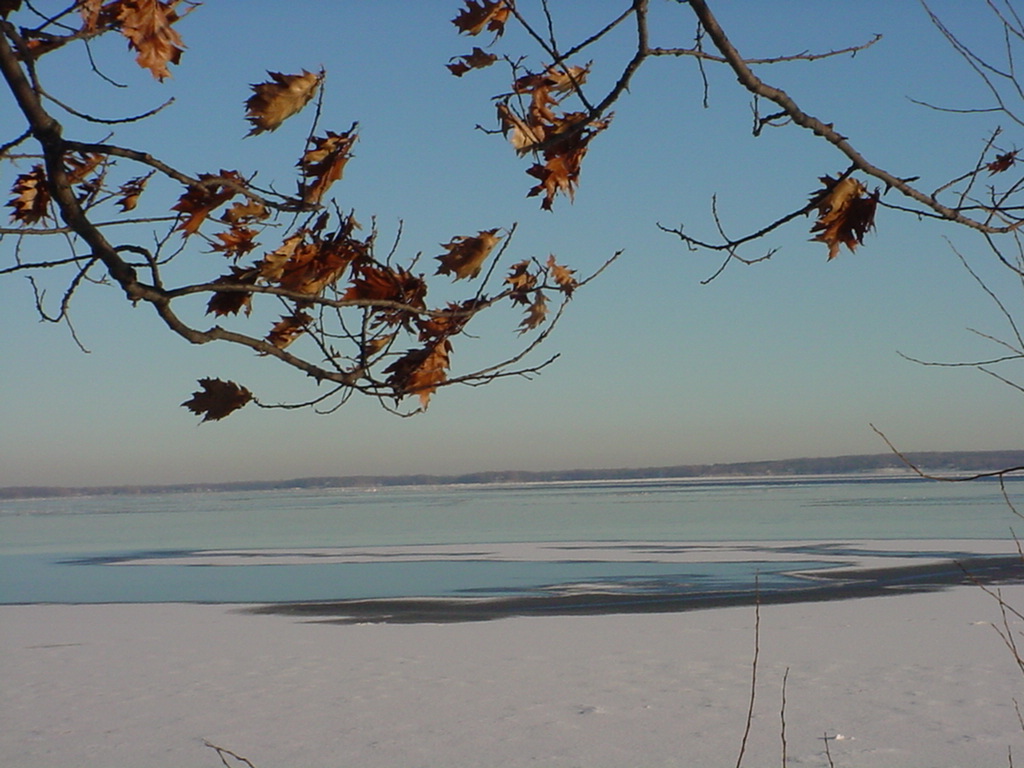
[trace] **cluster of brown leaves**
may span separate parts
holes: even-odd
[[[51,195],[46,170],[42,164],[35,164],[29,171],[17,176],[12,187],[12,197],[7,204],[12,210],[11,215],[13,220],[24,226],[29,226],[52,217],[50,210]],[[64,160],[64,172],[69,185],[77,187],[79,199],[83,201],[96,196],[102,189],[102,177],[105,166],[104,157],[95,153],[67,155]]]
[[[521,334],[539,327],[546,319],[548,312],[546,295],[540,287],[549,281],[567,298],[571,297],[578,283],[574,276],[576,272],[558,263],[552,253],[543,267],[531,260],[524,260],[512,266],[505,281],[510,287],[510,298],[513,303],[526,306],[526,315],[518,328]]]
[[[185,47],[180,36],[173,26],[181,17],[177,8],[183,4],[183,0],[110,0],[75,0],[83,21],[82,33],[93,33],[105,29],[117,29],[127,38],[130,48],[137,52],[136,62],[160,81],[171,75],[167,64],[178,64]],[[196,4],[185,0],[184,4],[192,8]]]
[[[574,92],[585,82],[589,69],[588,65],[584,67],[547,68],[543,73],[525,75],[515,81],[512,94],[498,102],[497,109],[501,128],[519,154],[540,152],[542,161],[536,163],[526,172],[540,182],[529,191],[528,196],[544,195],[541,207],[550,211],[556,193],[560,192],[572,199],[578,180],[581,164],[592,138],[609,126],[612,115],[595,121],[585,112],[556,112],[555,108],[565,96]],[[529,97],[527,108],[518,114],[514,105]]]
[[[878,189],[869,194],[861,182],[851,177],[842,177],[835,179],[827,175],[819,178],[825,187],[811,195],[811,203],[818,209],[818,217],[810,231],[819,233],[812,240],[826,243],[829,247],[829,260],[836,257],[842,244],[852,251],[861,243],[866,233],[873,228],[875,212],[880,195]]]
[[[542,209],[551,210],[555,196],[560,193],[572,199],[578,182],[581,165],[591,139],[610,125],[611,115],[598,119],[586,112],[560,112],[555,110],[567,95],[577,92],[589,74],[589,64],[585,66],[550,66],[540,73],[528,72],[515,80],[511,92],[497,100],[498,119],[502,132],[521,156],[529,152],[539,155],[538,161],[526,171],[539,182],[529,190],[528,196],[543,195]],[[466,6],[452,22],[463,34],[476,35],[486,30],[495,32],[495,39],[501,35],[512,8],[503,0],[478,2],[467,0]],[[472,69],[490,66],[498,57],[475,46],[471,54],[454,57],[447,66],[453,75],[461,76]]]

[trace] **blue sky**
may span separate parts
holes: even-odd
[[[966,328],[1003,335],[1006,321],[958,263],[950,244],[970,256],[995,288],[1012,288],[1005,272],[988,268],[980,240],[963,231],[882,210],[863,248],[826,263],[827,247],[807,241],[811,220],[800,220],[763,243],[779,251],[767,264],[732,266],[708,286],[699,283],[719,266],[715,255],[690,252],[656,223],[715,238],[709,203],[714,194],[730,234],[739,234],[802,205],[821,175],[845,168],[841,158],[813,136],[792,127],[751,137],[749,101],[725,69],[708,65],[709,107],[703,109],[701,76],[691,59],[648,61],[618,108],[612,128],[592,143],[574,205],[560,198],[550,214],[524,195],[533,183],[505,141],[473,129],[494,123],[490,97],[508,88],[507,71],[496,67],[454,79],[443,65],[482,41],[459,37],[450,22],[458,2],[248,2],[208,2],[179,25],[188,48],[172,79],[160,85],[133,65],[120,40],[99,41],[94,52],[104,71],[131,87],[114,89],[91,73],[80,48],[45,59],[40,72],[55,94],[87,112],[108,117],[139,113],[174,95],[177,104],[145,123],[117,128],[112,142],[150,151],[191,174],[233,168],[287,188],[312,114],[299,115],[275,133],[246,139],[243,101],[265,72],[325,68],[329,76],[320,127],[343,131],[358,119],[361,138],[334,197],[366,224],[373,216],[386,242],[403,221],[402,253],[434,256],[452,236],[519,223],[509,260],[550,254],[585,273],[622,248],[625,254],[597,281],[578,294],[546,348],[562,357],[535,380],[507,379],[486,387],[441,389],[425,415],[400,420],[357,398],[333,415],[246,408],[223,422],[203,424],[179,405],[206,375],[237,380],[269,402],[308,397],[309,382],[276,364],[224,346],[193,347],[164,330],[150,310],[132,307],[110,286],[86,286],[71,313],[88,354],[81,353],[65,329],[36,321],[31,290],[21,277],[0,280],[3,397],[0,401],[0,485],[192,482],[345,474],[458,473],[481,470],[666,465],[886,451],[869,422],[907,451],[1020,448],[1024,419],[1020,393],[974,370],[916,366],[896,354],[950,361],[980,359],[998,350]],[[761,77],[789,91],[805,109],[838,127],[862,152],[900,176],[921,176],[927,190],[972,166],[996,120],[984,115],[954,116],[920,107],[911,98],[953,107],[987,106],[976,79],[930,24],[919,3],[793,2],[718,2],[720,21],[745,55],[764,56],[846,47],[883,33],[883,41],[854,57],[761,67]],[[454,352],[456,367],[491,358],[517,341],[513,313],[496,319]],[[952,28],[993,54],[996,39],[982,4],[947,1],[932,4]],[[694,25],[687,9],[658,1],[652,35],[661,46],[690,44]],[[561,29],[566,40],[613,14],[622,3],[568,4]],[[219,275],[224,264],[197,244],[182,260],[182,280]],[[613,77],[629,49],[622,40],[594,53],[593,88]],[[106,130],[67,120],[66,136],[101,140]],[[0,109],[4,140],[23,130],[13,109]],[[535,53],[512,31],[496,49]],[[1015,148],[1014,126],[1008,124],[1000,145]],[[0,168],[4,189],[21,169]],[[8,237],[0,245],[6,261],[16,244]],[[1019,290],[1008,306],[1021,314]]]

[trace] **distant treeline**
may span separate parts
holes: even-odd
[[[71,487],[0,487],[0,499],[36,498],[60,496],[273,490],[420,485],[511,483],[564,481],[629,480],[668,478],[797,476],[804,475],[840,475],[895,470],[910,471],[900,458],[892,453],[734,463],[635,468],[558,470],[554,471],[490,471],[456,475],[418,475],[315,477],[281,480],[191,484]],[[906,458],[920,469],[931,474],[958,475],[994,471],[1012,467],[1024,467],[1024,450],[947,452],[923,452],[906,454]]]

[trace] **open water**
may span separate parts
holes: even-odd
[[[506,485],[436,486],[64,497],[0,502],[0,603],[200,602],[276,603],[404,598],[461,598],[608,593],[640,595],[710,594],[757,588],[766,593],[806,584],[806,574],[871,558],[957,558],[964,540],[1008,540],[1024,522],[1012,513],[995,482],[951,484],[906,477],[725,480],[672,480]],[[1006,484],[1017,509],[1024,509],[1024,480]]]

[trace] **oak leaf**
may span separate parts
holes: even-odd
[[[534,329],[543,323],[547,315],[547,301],[545,296],[542,291],[536,291],[533,295],[533,300],[526,312],[526,315],[519,326],[519,333],[522,334]]]
[[[462,33],[474,36],[486,30],[494,32],[496,37],[500,37],[504,31],[504,26],[511,12],[511,8],[505,0],[483,0],[479,3],[474,0],[466,0],[466,5],[452,22]]]
[[[574,276],[576,271],[568,268],[557,263],[554,255],[552,253],[547,260],[547,265],[550,275],[560,289],[567,297],[571,296],[574,290],[578,286],[578,282]]]
[[[300,191],[303,202],[316,204],[321,201],[328,188],[336,181],[341,179],[345,165],[352,156],[351,149],[358,137],[354,130],[358,126],[354,125],[349,131],[340,134],[329,131],[325,137],[314,137],[311,141],[313,146],[305,152],[298,165],[303,176],[311,180],[300,184]]]
[[[499,102],[497,106],[498,117],[503,135],[508,138],[518,155],[523,155],[530,151],[536,146],[543,142],[546,136],[544,124],[532,124],[521,118],[509,107],[507,103]]]
[[[117,193],[118,197],[116,204],[120,206],[122,212],[127,212],[135,209],[139,198],[143,192],[149,179],[157,172],[152,170],[150,173],[144,176],[134,178],[121,185]]]
[[[221,179],[232,181],[239,185],[245,182],[236,171],[221,170],[219,175],[209,174],[201,174],[199,178],[200,184],[190,186],[171,209],[186,215],[177,228],[182,231],[186,237],[196,232],[214,209],[225,203],[238,193],[236,186],[219,183]]]
[[[154,77],[161,81],[171,75],[167,64],[177,64],[184,50],[184,44],[180,36],[172,26],[180,18],[175,9],[180,4],[180,0],[165,2],[158,0],[119,0],[111,6],[116,9],[121,32],[129,40],[129,47],[138,52],[136,62],[142,67],[150,70]]]
[[[304,242],[304,233],[300,232],[287,237],[282,245],[272,252],[266,254],[257,266],[261,278],[271,283],[276,283],[280,281],[285,271],[285,266],[288,262],[300,248],[310,246]]]
[[[251,228],[244,226],[233,226],[229,231],[216,233],[215,237],[221,242],[212,246],[212,251],[222,253],[226,257],[237,260],[252,251],[258,244],[254,239],[259,233]]]
[[[811,196],[812,203],[818,210],[818,217],[810,232],[819,232],[812,240],[826,243],[829,247],[828,261],[836,258],[841,245],[846,245],[851,252],[861,243],[865,235],[874,225],[874,217],[879,197],[878,190],[869,195],[861,182],[851,177],[836,180],[827,175],[819,178],[825,187]]]
[[[11,217],[25,225],[35,224],[42,219],[49,217],[49,204],[51,199],[45,169],[42,164],[36,164],[28,173],[18,175],[12,188],[14,197],[6,204],[13,209]]]
[[[456,280],[477,277],[483,265],[493,248],[500,240],[501,236],[496,234],[498,229],[480,231],[476,236],[456,236],[449,243],[441,245],[449,252],[435,258],[441,263],[435,274],[454,274]]]
[[[505,280],[511,287],[509,295],[510,301],[514,304],[528,305],[532,303],[531,293],[536,289],[538,280],[537,274],[529,269],[533,263],[530,259],[526,259],[513,265],[508,276]]]
[[[411,350],[386,368],[385,372],[391,374],[386,381],[398,398],[414,394],[419,397],[422,410],[426,410],[430,399],[436,388],[447,380],[447,371],[450,366],[451,343],[446,339],[442,339],[421,348]]]
[[[450,337],[462,332],[465,326],[480,308],[486,305],[486,299],[483,297],[466,300],[461,303],[449,302],[444,314],[434,315],[421,320],[417,323],[419,330],[419,340],[424,341]]]
[[[299,246],[284,265],[279,282],[280,287],[293,292],[311,295],[317,295],[327,286],[334,283],[351,261],[348,255],[322,243],[310,243]]]
[[[1015,164],[1017,155],[1019,150],[1009,152],[998,155],[995,160],[987,164],[986,167],[989,171],[989,175],[993,175],[1007,170]]]
[[[244,309],[247,315],[251,312],[252,293],[245,290],[237,290],[233,291],[218,291],[213,293],[207,305],[207,313],[216,316],[235,314]],[[248,285],[255,285],[259,273],[257,269],[251,267],[243,268],[232,266],[230,274],[222,276],[215,280],[213,284]]]
[[[488,67],[497,61],[497,55],[485,52],[480,47],[474,47],[470,54],[453,57],[447,67],[453,75],[460,77],[467,72],[473,69],[478,69]]]
[[[323,79],[325,73],[313,73],[304,70],[300,75],[289,75],[268,71],[271,81],[251,85],[254,93],[246,102],[247,112],[246,118],[253,126],[247,135],[251,136],[267,131],[274,131],[287,119],[300,111],[313,98]]]
[[[237,202],[232,204],[224,213],[221,218],[225,222],[232,225],[253,223],[257,221],[261,221],[269,217],[270,213],[266,206],[259,202],[248,198],[244,203]]]
[[[233,382],[210,378],[205,378],[198,381],[203,390],[194,392],[191,399],[180,404],[196,414],[203,416],[201,422],[220,420],[249,403],[253,398],[251,391]]]
[[[283,349],[289,345],[297,338],[305,332],[307,327],[314,319],[305,312],[297,311],[291,315],[283,316],[273,327],[265,339],[279,349]]]

